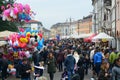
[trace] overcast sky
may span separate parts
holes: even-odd
[[[60,22],[64,22],[71,17],[73,21],[74,20],[82,19],[84,15],[85,16],[86,16],[90,14],[91,11],[92,13],[92,7],[93,9],[91,2],[91,0],[18,0],[16,1],[24,4],[28,4],[30,5],[32,10],[36,13],[35,19],[41,21],[43,24],[43,26],[49,29],[53,24]]]

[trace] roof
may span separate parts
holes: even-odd
[[[42,22],[35,20],[31,20],[25,23],[40,23],[42,26]]]
[[[50,32],[50,30],[49,30],[44,27],[43,26],[43,31],[48,32]]]

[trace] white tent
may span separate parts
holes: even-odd
[[[5,41],[0,41],[0,46],[2,46],[8,43]]]
[[[12,34],[16,32],[8,31],[7,30],[5,31],[0,32],[0,37],[7,37]]]
[[[105,33],[101,32],[103,33],[100,33],[92,39],[94,41],[100,39],[105,39],[110,40],[114,39],[114,38],[110,36]]]

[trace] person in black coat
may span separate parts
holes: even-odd
[[[7,77],[7,73],[8,63],[7,59],[5,59],[4,60],[3,55],[4,54],[0,53],[0,62],[1,72],[2,70],[1,74],[2,80],[5,80]]]
[[[19,67],[22,61],[20,61],[22,60],[16,57],[14,60],[14,66],[16,70],[16,78],[20,78],[20,73],[19,75],[20,70]]]
[[[84,63],[84,57],[82,55],[78,61],[77,65],[78,67],[78,71],[77,71],[80,77],[80,80],[84,80],[84,70],[85,72]]]
[[[21,80],[31,80],[30,76],[31,68],[30,64],[28,64],[28,61],[25,57],[22,61],[22,64],[20,66],[20,70]]]

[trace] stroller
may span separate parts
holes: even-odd
[[[77,71],[75,71],[75,73],[71,76],[71,80],[80,80],[80,77]],[[61,76],[61,80],[68,80],[68,76],[67,71],[65,68],[64,71]]]
[[[64,71],[61,76],[61,80],[68,80],[68,76],[66,68],[65,67]]]

